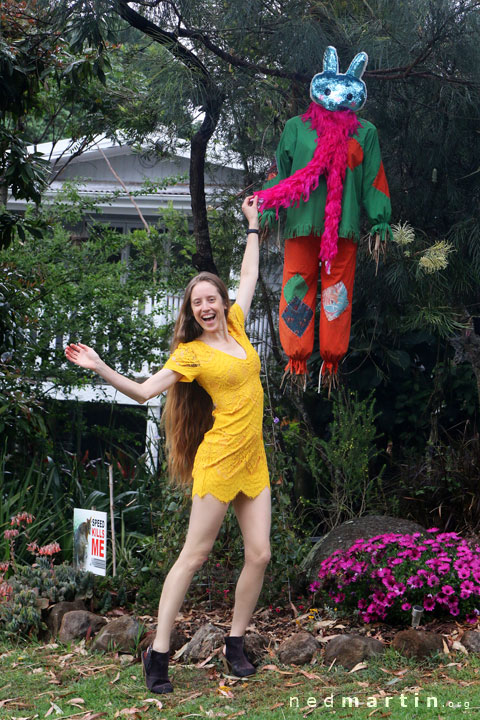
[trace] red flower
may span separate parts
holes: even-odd
[[[11,525],[15,525],[19,526],[23,524],[31,524],[35,518],[29,512],[23,511],[11,517]]]
[[[45,546],[38,548],[38,555],[51,556],[61,551],[61,547],[56,541]]]
[[[19,531],[17,529],[13,529],[9,530],[8,529],[4,531],[4,537],[6,540],[10,540],[18,536],[19,535]]]

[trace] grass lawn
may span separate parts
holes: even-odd
[[[421,664],[405,659],[389,648],[382,658],[369,662],[367,667],[350,673],[334,666],[330,668],[319,663],[302,667],[280,666],[272,658],[247,682],[224,676],[219,660],[215,658],[204,667],[175,665],[170,673],[176,690],[172,695],[156,696],[144,688],[141,665],[130,656],[88,654],[81,644],[67,647],[54,644],[41,645],[32,642],[14,645],[0,642],[0,720],[31,720],[38,718],[89,720],[121,718],[149,720],[199,718],[233,718],[242,717],[277,720],[299,720],[304,717],[370,718],[453,720],[460,717],[480,717],[480,656],[461,654],[440,655],[426,663]]]

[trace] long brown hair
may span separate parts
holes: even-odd
[[[177,382],[168,391],[162,419],[165,428],[168,468],[170,477],[173,481],[183,485],[191,482],[193,465],[197,450],[205,434],[213,425],[213,405],[210,395],[194,380],[193,382]],[[194,317],[191,304],[191,296],[193,289],[198,283],[206,281],[215,286],[219,293],[225,306],[225,318],[227,318],[230,305],[227,288],[219,277],[209,272],[202,272],[194,277],[187,285],[182,304],[175,325],[171,349],[172,354],[180,343],[187,343],[196,339],[204,332]]]

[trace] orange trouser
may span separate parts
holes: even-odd
[[[282,290],[280,301],[280,319],[279,324],[281,344],[289,359],[286,371],[296,374],[307,374],[306,361],[313,351],[315,309],[317,294],[319,263],[318,257],[320,241],[319,237],[310,235],[285,240],[285,251]],[[338,238],[338,251],[331,264],[331,274],[327,274],[323,264],[321,270],[322,297],[319,328],[320,338],[320,353],[324,363],[324,372],[336,373],[339,362],[348,350],[351,322],[352,300],[356,260],[357,244],[350,239]]]

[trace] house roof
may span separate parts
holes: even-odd
[[[163,141],[167,148],[166,137],[153,136],[146,141],[141,148],[133,147],[131,143],[118,143],[104,136],[97,136],[80,154],[76,155],[82,142],[66,139],[53,143],[44,143],[33,146],[29,150],[41,153],[50,161],[52,169],[51,180],[44,196],[52,201],[62,189],[65,181],[76,181],[80,195],[99,198],[99,206],[105,214],[130,218],[138,218],[138,213],[131,200],[130,193],[135,193],[135,201],[146,216],[155,215],[159,208],[173,202],[174,208],[187,212],[191,211],[188,177],[190,153],[190,146],[186,141],[178,140],[173,150],[167,149],[165,155],[149,151],[156,146],[160,148]],[[205,192],[211,203],[219,192],[227,187],[242,187],[243,168],[235,158],[231,159],[222,148],[218,147],[207,154],[207,164],[205,174]],[[146,183],[168,179],[170,183],[154,192],[143,192]],[[9,207],[24,210],[27,205],[26,201],[10,199]],[[101,197],[115,192],[119,194],[107,202],[103,202]],[[127,188],[126,192],[108,164]],[[171,178],[179,177],[178,182],[171,183]]]

